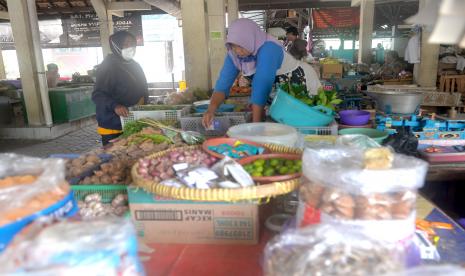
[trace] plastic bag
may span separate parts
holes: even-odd
[[[0,274],[17,275],[122,275],[128,276],[135,275],[145,275],[137,255],[137,240],[133,225],[128,219],[107,219],[84,221],[64,221],[50,224],[50,219],[37,221],[26,228],[0,256]]]
[[[43,159],[30,157],[14,154],[0,154],[0,226],[10,223],[44,209],[56,203],[66,197],[70,192],[69,186],[65,180],[65,161],[61,159]]]
[[[391,136],[385,141],[384,145],[392,147],[397,153],[401,153],[407,155],[419,157],[419,153],[417,149],[418,147],[418,140],[416,136],[409,130],[405,128],[399,128],[396,134]]]
[[[423,185],[427,169],[427,163],[418,159],[398,154],[388,155],[392,157],[391,169],[365,169],[365,152],[359,148],[335,146],[330,148],[314,149],[307,148],[303,155],[303,173],[298,214],[298,226],[320,222],[338,224],[359,229],[372,238],[394,243],[402,242],[409,247],[415,230],[415,216],[416,190]],[[385,148],[378,148],[379,152],[390,152]],[[375,162],[384,158],[380,156]]]
[[[344,135],[340,136],[326,135],[307,135],[302,137],[304,141],[299,141],[299,145],[303,144],[305,148],[312,148],[316,149],[321,148],[330,148],[336,146],[353,147],[363,149],[374,148],[381,147],[377,142],[365,135]]]
[[[355,148],[358,148],[363,150],[371,148],[379,148],[380,146],[376,141],[365,135],[341,135],[343,136],[338,136],[335,142],[335,145],[340,146]]]
[[[375,169],[365,169],[365,152],[358,147],[342,146],[335,146],[326,148],[314,149],[309,148],[305,149],[303,156],[303,175],[312,182],[317,183],[325,187],[330,188],[340,189],[353,195],[375,193],[385,193],[411,190],[415,190],[423,186],[428,167],[427,163],[419,159],[399,154],[393,154],[392,168],[379,170]]]
[[[174,105],[191,104],[196,101],[196,98],[194,94],[194,91],[190,90],[187,90],[183,92],[173,92],[169,94],[168,95],[164,102],[168,105]]]
[[[402,249],[379,243],[360,233],[350,228],[327,225],[316,226],[287,232],[274,238],[265,246],[265,260],[264,265],[265,275],[272,276],[291,275],[295,276],[318,275],[380,275],[387,272],[400,271],[404,266],[405,261]]]

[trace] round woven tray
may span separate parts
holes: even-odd
[[[233,202],[247,200],[254,200],[264,198],[268,198],[292,192],[300,186],[300,179],[295,179],[287,181],[269,183],[269,184],[233,189],[218,188],[210,189],[198,189],[185,187],[181,188],[170,187],[144,178],[138,174],[138,162],[132,167],[132,177],[134,184],[144,189],[149,192],[165,197],[178,199],[200,201],[212,201]],[[278,145],[267,144],[263,146],[268,148],[273,152],[297,154],[302,154],[301,150]],[[150,155],[148,158],[158,158],[172,151],[180,148],[172,148],[167,150]],[[200,149],[202,146],[189,146],[181,148],[185,150]]]

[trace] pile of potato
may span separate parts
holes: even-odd
[[[94,153],[90,153],[81,156],[75,159],[69,160],[66,164],[66,177],[69,178],[77,177],[81,175],[86,171],[96,166],[102,162],[101,158],[96,154]]]
[[[128,165],[129,163],[127,159],[114,158],[108,162],[101,164],[100,169],[95,171],[93,175],[89,177],[84,178],[79,184],[119,184],[128,183],[132,182],[127,178],[131,176],[130,175]]]

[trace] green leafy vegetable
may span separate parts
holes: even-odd
[[[123,131],[122,137],[127,137],[131,135],[140,132],[145,126],[146,128],[146,124],[142,123],[138,121],[131,121],[124,124]]]
[[[290,95],[301,101],[309,106],[324,106],[332,110],[335,110],[335,108],[338,104],[342,103],[342,100],[338,98],[337,91],[333,90],[334,91],[324,91],[321,87],[318,91],[318,95],[310,96],[306,90],[304,85],[294,84],[281,84],[281,89],[286,92]]]

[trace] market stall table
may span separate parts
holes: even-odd
[[[147,275],[159,276],[162,275],[233,275],[262,275],[263,250],[266,244],[274,235],[262,226],[261,233],[260,243],[256,245],[196,245],[174,244],[150,244],[148,245],[156,251],[149,255],[150,259],[144,263]],[[417,216],[428,220],[444,222],[450,223],[454,225],[454,230],[436,230],[440,238],[438,246],[438,250],[442,258],[443,262],[450,262],[454,263],[465,264],[465,231],[440,210],[427,200],[420,196],[417,201]]]

